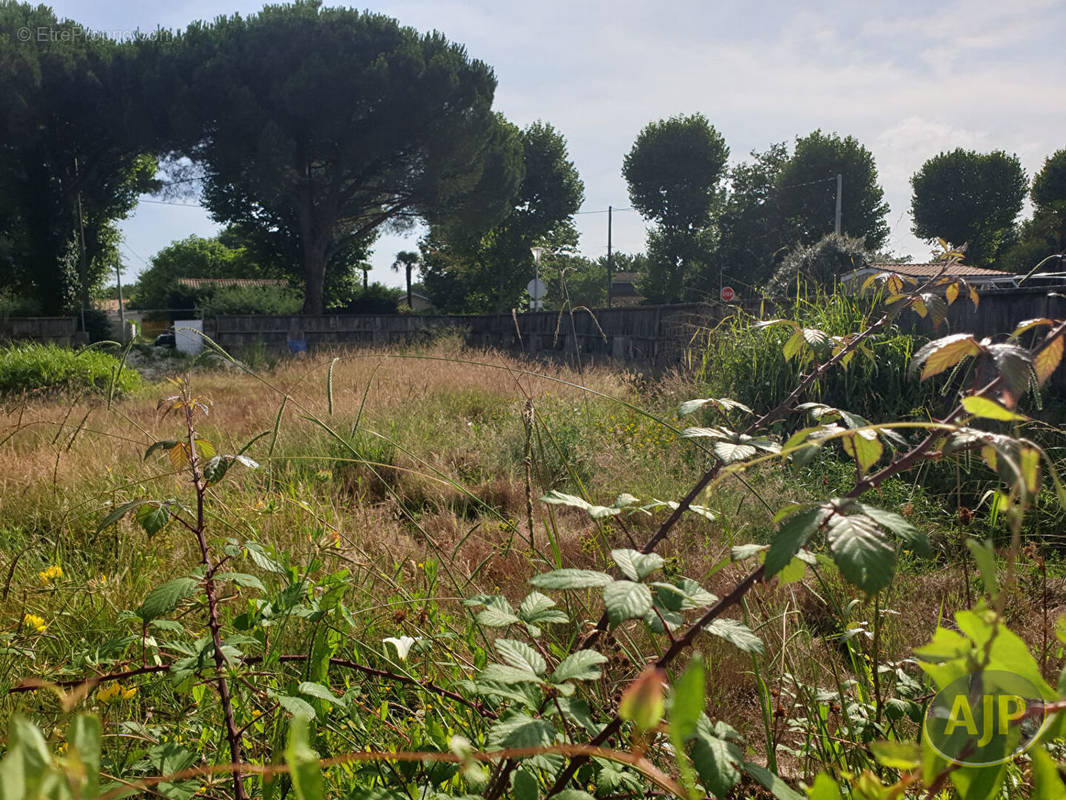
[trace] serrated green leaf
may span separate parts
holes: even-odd
[[[977,564],[979,573],[986,592],[991,597],[995,597],[997,590],[997,583],[994,550],[991,543],[983,543],[975,539],[967,539],[966,544]]]
[[[726,412],[733,410],[740,410],[749,414],[753,413],[751,408],[735,400],[728,398],[708,398],[706,399],[696,399],[683,402],[679,408],[678,412],[680,416],[684,416],[693,413],[701,408],[709,405],[721,411]]]
[[[489,627],[506,627],[510,625],[522,621],[514,613],[494,607],[489,607],[478,613],[475,620],[480,624]]]
[[[869,746],[879,764],[888,768],[905,771],[916,770],[921,763],[921,753],[918,744],[914,742],[892,741],[872,741]]]
[[[611,551],[611,557],[625,576],[634,581],[639,581],[655,570],[662,567],[664,560],[659,554],[651,553],[646,554],[632,549],[616,549]]]
[[[285,755],[293,790],[298,800],[321,800],[325,797],[318,753],[310,747],[309,720],[314,718],[314,712],[310,705],[297,698],[278,697],[279,702],[295,716],[290,723]],[[310,713],[306,714],[295,713],[285,702],[286,699],[306,706]]]
[[[1058,765],[1041,745],[1031,751],[1033,778],[1033,792],[1030,796],[1030,800],[1060,800],[1066,796],[1066,783],[1064,783],[1060,774]]]
[[[705,629],[708,633],[724,639],[742,651],[750,653],[763,653],[763,643],[755,633],[746,625],[738,620],[726,618],[721,618],[712,621]]]
[[[569,589],[580,589],[602,587],[612,583],[614,579],[606,573],[590,570],[564,568],[535,576],[528,581],[537,588],[562,590]]]
[[[921,380],[925,380],[954,366],[964,358],[974,356],[981,352],[981,346],[971,334],[962,333],[948,336],[930,342],[918,350],[915,354],[911,364],[911,369],[915,370],[922,366]]]
[[[808,800],[842,800],[842,796],[838,785],[836,781],[828,775],[824,773],[820,773],[815,779],[814,783],[809,791]]]
[[[611,583],[603,588],[603,597],[609,620],[612,625],[617,625],[628,619],[635,618],[642,618],[652,607],[652,597],[649,588],[645,585],[629,581],[619,580]]]
[[[304,717],[308,719],[314,719],[316,715],[313,707],[306,701],[297,697],[285,695],[278,695],[276,698],[280,706],[296,718]]]
[[[746,460],[756,455],[758,451],[754,444],[726,441],[716,441],[713,446],[713,452],[723,463],[730,464]]]
[[[924,555],[928,555],[930,551],[928,539],[924,533],[912,525],[901,515],[865,504],[860,503],[859,508],[879,525],[893,533],[911,548]]]
[[[502,716],[488,731],[488,745],[492,749],[541,747],[549,745],[554,741],[555,729],[551,722],[545,719],[535,719],[522,712],[512,712]]]
[[[842,447],[848,456],[856,460],[862,472],[866,473],[871,467],[879,461],[883,453],[884,448],[875,431],[859,430],[850,436],[840,439]]]
[[[594,519],[602,519],[619,514],[622,509],[614,507],[601,506],[592,504],[582,498],[553,490],[540,498],[541,502],[557,505],[564,505],[580,509],[586,512]]]
[[[567,623],[569,619],[565,612],[557,608],[554,600],[534,590],[522,602],[518,611],[518,616],[527,624],[540,625],[554,623]]]
[[[1002,378],[1016,399],[1027,390],[1030,380],[1036,376],[1033,369],[1032,358],[1028,350],[1013,344],[1000,343],[987,346],[987,351],[991,354],[992,359]]]
[[[729,794],[741,778],[740,765],[743,760],[743,753],[735,743],[716,736],[708,723],[698,725],[696,737],[692,746],[691,757],[701,781],[710,794],[717,797],[723,797]]]
[[[347,708],[347,702],[344,697],[335,695],[328,687],[318,683],[305,681],[300,683],[297,688],[300,693],[321,700],[325,701],[342,708]]]
[[[797,329],[788,339],[782,348],[782,353],[786,360],[791,360],[803,352],[807,345],[802,329]]]
[[[148,536],[153,536],[165,527],[170,520],[171,516],[168,505],[157,501],[150,501],[138,507],[134,515],[136,521]]]
[[[802,580],[806,572],[807,564],[802,558],[794,557],[787,566],[777,573],[780,587]]]
[[[154,453],[160,450],[169,450],[179,443],[175,440],[161,440],[155,442],[148,447],[143,457],[145,461]]]
[[[541,679],[537,674],[526,668],[500,664],[488,664],[479,675],[479,680],[497,683],[504,685],[512,685],[524,683],[539,683]]]
[[[539,676],[545,673],[547,666],[543,656],[529,645],[520,641],[509,639],[497,639],[494,644],[496,649],[500,655],[508,664],[519,669],[526,669]]]
[[[586,681],[598,679],[601,675],[600,665],[607,662],[607,658],[598,652],[586,649],[571,654],[558,664],[551,676],[551,683],[561,683],[565,681]]]
[[[1061,362],[1066,348],[1066,336],[1060,335],[1044,346],[1035,356],[1033,360],[1033,368],[1038,384],[1042,386],[1055,371]]]
[[[836,514],[828,522],[828,541],[834,562],[848,581],[869,594],[873,594],[890,583],[894,572],[896,555],[895,549],[870,517],[863,514],[844,515]]]
[[[672,687],[670,707],[670,732],[676,748],[678,744],[687,741],[696,731],[700,716],[703,712],[705,697],[705,672],[702,657],[697,652],[690,660],[685,670]]]
[[[777,775],[760,765],[749,762],[744,762],[744,770],[773,795],[778,800],[817,800],[813,791],[808,798],[793,789]],[[839,800],[839,793],[836,799]]]
[[[207,461],[203,468],[203,474],[208,483],[218,483],[223,479],[229,468],[233,464],[232,460],[222,456],[215,456]]]
[[[539,794],[539,786],[536,777],[526,770],[522,769],[516,771],[513,780],[512,788],[514,800],[538,800]]]
[[[227,572],[216,575],[216,579],[220,581],[231,581],[244,588],[254,589],[262,592],[266,592],[267,588],[258,577],[247,573]]]
[[[196,579],[186,577],[171,580],[152,590],[135,612],[137,616],[146,622],[165,615],[173,611],[184,598],[198,591],[200,584]]]
[[[681,438],[709,438],[723,440],[727,440],[736,436],[735,432],[724,428],[716,427],[689,427],[684,429],[681,433]]]
[[[730,557],[732,561],[737,562],[743,561],[768,551],[769,545],[753,543],[746,543],[748,544],[734,545],[730,551]]]
[[[767,552],[765,562],[765,575],[768,580],[787,566],[812,535],[817,532],[831,513],[825,506],[818,506],[798,513],[787,519],[774,537]]]
[[[245,542],[244,547],[248,556],[259,569],[269,572],[279,574],[285,574],[286,570],[275,560],[266,554],[262,546],[256,542]]]
[[[79,714],[71,724],[68,733],[68,741],[84,768],[84,783],[82,789],[85,797],[94,798],[98,793],[101,760],[102,728],[99,718],[92,714]],[[75,792],[76,796],[83,792]]]
[[[1026,421],[1028,417],[1013,412],[990,399],[979,395],[971,395],[962,399],[961,404],[968,413],[974,416],[989,419],[1005,421]]]
[[[132,510],[145,504],[150,501],[142,500],[137,500],[122,504],[113,508],[101,522],[96,532],[99,533],[118,521]]]
[[[707,607],[718,601],[717,596],[703,588],[694,580],[684,577],[679,577],[674,583],[654,582],[649,585],[655,590],[655,598],[664,608],[677,612]]]

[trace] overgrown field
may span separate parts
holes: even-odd
[[[764,433],[740,436],[748,411],[725,403],[681,404],[730,394],[765,412],[826,357],[804,362],[773,397],[756,365],[741,363],[748,342],[764,361],[791,336],[741,326],[729,333],[733,358],[653,378],[602,366],[578,372],[442,343],[422,350],[337,352],[251,370],[216,359],[173,381],[150,383],[114,399],[75,394],[7,400],[0,421],[0,621],[2,716],[32,720],[48,740],[37,741],[24,721],[11,730],[22,748],[71,772],[69,752],[94,752],[94,716],[101,722],[100,764],[82,758],[105,791],[172,797],[433,797],[438,795],[624,797],[680,791],[686,796],[789,797],[824,771],[855,797],[863,771],[889,785],[920,765],[910,753],[934,687],[914,657],[957,613],[988,601],[1006,637],[1019,634],[1042,678],[1054,685],[1065,660],[1055,624],[1066,603],[1059,553],[1062,518],[1049,474],[1021,500],[979,456],[925,460],[871,483],[863,499],[900,539],[859,542],[858,564],[808,530],[772,579],[764,579],[789,524],[906,453],[913,430],[854,432],[890,419],[843,419],[820,446],[777,452],[795,431],[841,419],[820,406],[782,413]],[[891,417],[918,425],[954,406],[958,390],[893,390]],[[998,433],[1029,436],[1054,463],[1063,459],[1053,408],[1034,412],[1047,422],[988,422]],[[903,384],[915,346],[897,339],[898,362],[881,354],[878,377],[850,368],[880,390]],[[991,793],[1028,797],[1033,766],[1022,755],[1003,767]],[[874,403],[854,376],[850,388],[814,385],[814,396],[836,405],[853,393],[869,417]],[[668,730],[655,715],[658,675],[644,669],[658,659],[669,690]],[[710,469],[715,476],[673,524],[674,507]],[[820,524],[867,513],[837,500]],[[728,599],[705,632],[689,626]],[[733,602],[734,589],[764,557],[767,562]],[[650,556],[637,553],[662,528],[668,532]],[[901,745],[891,760],[874,743],[885,740]],[[235,788],[231,761],[244,763]],[[947,778],[929,794],[953,791]]]

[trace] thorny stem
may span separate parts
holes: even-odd
[[[495,712],[456,693],[429,681],[420,681],[409,676],[371,667],[345,658],[331,657],[330,665],[350,669],[374,677],[413,686],[464,705],[484,717],[492,719],[498,718]],[[51,682],[38,679],[28,679],[8,690],[8,694],[12,694],[35,691],[47,687],[62,689],[72,689],[88,684],[89,688],[105,682],[118,681],[142,675],[168,672],[174,665],[166,663],[158,665],[150,665],[112,673],[82,678]],[[281,654],[278,660],[282,662],[296,662],[309,660],[308,654]],[[262,656],[245,656],[240,659],[240,666],[251,666],[262,662]]]
[[[748,435],[772,422],[787,412],[812,384],[858,349],[861,344],[894,319],[906,308],[913,304],[920,292],[933,285],[943,272],[943,269],[911,294],[909,299],[895,304],[876,321],[849,341],[837,353],[804,376],[785,400],[750,424],[742,433]],[[717,477],[723,465],[720,459],[701,476],[655,533],[645,544],[640,552],[649,553],[667,536],[683,515],[701,494]],[[595,627],[577,644],[577,650],[590,648],[608,627],[609,620],[605,610]],[[674,641],[667,652],[657,663],[664,665],[690,644],[700,627],[694,627],[682,639]],[[761,566],[737,584],[744,589],[737,595],[735,589],[713,609],[719,608],[726,599],[733,598],[729,605],[739,600],[748,589],[763,576]],[[514,763],[501,764],[497,777],[485,795],[488,800],[497,800],[503,790],[503,783]],[[576,764],[572,761],[548,793],[549,797],[562,790],[582,762]],[[621,726],[618,716],[594,741],[603,742]],[[715,618],[710,616],[704,624]]]
[[[699,632],[725,610],[739,601],[754,584],[763,579],[763,565],[751,572],[701,618],[657,660],[656,666],[664,669],[677,655],[690,646]],[[873,475],[858,481],[845,497],[854,498],[877,486],[886,479],[908,469],[923,458],[934,456],[928,451],[943,435],[941,430],[933,430],[911,449]],[[722,467],[720,461],[706,473],[644,549],[645,553],[666,535],[681,513],[695,498],[702,489]],[[579,756],[572,759],[548,792],[547,798],[561,792],[587,758]],[[1030,352],[1035,356],[1059,337],[1066,334],[1066,320],[1049,331],[1040,344]],[[616,714],[612,720],[591,743],[598,746],[620,730],[622,721]],[[849,346],[857,346],[860,341],[887,321],[895,313],[889,312],[876,323],[850,342]],[[580,647],[588,647],[606,627],[606,613],[596,628],[581,643]],[[1004,380],[1000,375],[974,394],[985,395],[996,390]],[[960,404],[940,422],[950,423],[967,413]],[[776,416],[777,408],[767,413],[746,430],[750,432]],[[847,348],[811,374],[825,372],[822,368],[843,356]],[[798,388],[779,409],[799,397]]]
[[[841,363],[867,340],[897,317],[905,308],[909,307],[920,292],[933,285],[939,273],[913,292],[910,300],[897,303],[873,323],[853,338],[837,353],[806,374],[789,395],[782,402],[747,426],[741,433],[749,435],[773,422],[789,411],[811,386],[831,369]],[[703,474],[681,501],[676,508],[641,549],[641,553],[650,553],[670,532],[684,514],[702,493],[717,477],[724,463],[719,460]],[[588,649],[607,628],[608,619],[605,612],[593,630],[589,632],[579,645],[579,649]]]
[[[204,504],[206,484],[200,465],[193,415],[194,404],[187,383],[182,387],[182,398],[186,421],[189,467],[196,493],[197,504],[195,534],[201,555],[201,562],[206,569],[203,582],[208,606],[208,625],[212,638],[216,671],[216,685],[226,725],[226,734],[231,756],[235,800],[248,800],[239,765],[242,761],[242,739],[241,732],[235,722],[229,686],[226,677],[226,671],[229,665],[224,654],[218,608],[219,604],[214,579],[216,567],[213,562],[205,531],[206,527]]]

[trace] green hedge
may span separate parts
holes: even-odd
[[[116,356],[95,349],[74,350],[51,344],[31,344],[0,345],[0,395],[49,395],[64,392],[80,392],[107,393],[121,362]],[[124,367],[115,384],[116,393],[130,392],[141,384],[140,375],[132,368]]]

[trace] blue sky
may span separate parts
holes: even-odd
[[[1066,0],[960,0],[956,2],[809,2],[710,0],[537,0],[393,0],[367,6],[421,30],[438,29],[494,68],[499,82],[495,106],[522,127],[540,118],[561,130],[586,187],[585,212],[629,206],[620,163],[639,131],[648,121],[701,111],[726,138],[734,163],[776,141],[790,141],[817,128],[854,136],[873,152],[890,209],[891,250],[925,260],[930,249],[911,234],[909,177],[933,154],[958,147],[1016,153],[1031,176],[1051,153],[1066,146],[1066,64],[1060,45],[1066,38]],[[246,0],[55,0],[53,9],[89,28],[114,32],[183,27],[193,20],[231,13],[255,13],[263,4]],[[142,203],[122,225],[128,276],[140,270],[156,250],[191,233],[210,235],[216,228],[202,208]],[[412,248],[414,241],[386,235],[374,247],[372,279],[399,286],[403,277],[388,270],[397,250]],[[606,252],[606,214],[586,213],[577,217],[583,254],[594,258]],[[614,215],[614,248],[631,252],[643,249],[645,224],[633,211]]]

